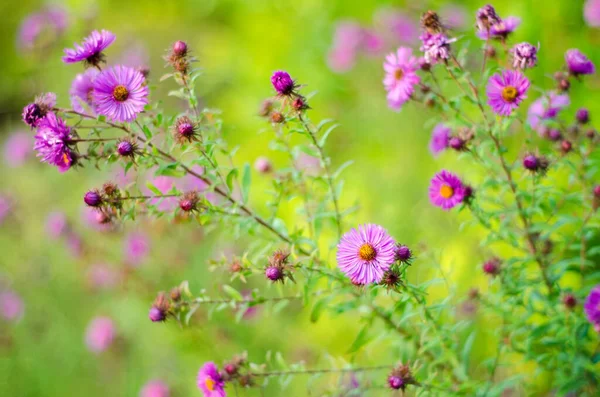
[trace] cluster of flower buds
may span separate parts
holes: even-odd
[[[122,200],[121,192],[115,184],[108,182],[102,186],[100,190],[96,189],[90,190],[84,194],[84,200],[85,204],[96,209],[107,208],[112,208],[117,210],[122,208]]]
[[[251,374],[247,370],[248,362],[246,353],[242,353],[244,354],[234,356],[230,361],[225,363],[221,372],[222,379],[226,382],[237,381],[243,387],[247,387],[252,386],[253,383]]]
[[[152,322],[164,322],[169,314],[171,309],[171,303],[168,297],[164,292],[160,292],[157,296],[149,312],[149,317]]]
[[[398,390],[400,389],[403,390],[409,385],[419,385],[413,377],[409,365],[405,364],[400,364],[394,368],[388,376],[388,384],[391,389]]]
[[[543,156],[536,155],[532,153],[524,155],[522,162],[524,168],[533,173],[545,174],[550,164],[548,159]]]
[[[293,281],[294,281],[292,273],[293,268],[288,262],[290,254],[282,250],[277,250],[269,257],[267,266],[265,269],[265,276],[273,282],[284,282],[287,277]]]
[[[270,98],[264,101],[260,108],[258,113],[262,117],[268,118],[273,124],[284,124],[287,118],[286,111],[290,112],[289,116],[303,113],[305,110],[310,109],[305,97],[300,94],[298,90],[301,86],[295,82],[289,74],[285,71],[275,71],[271,77],[271,83],[276,92],[275,98]]]

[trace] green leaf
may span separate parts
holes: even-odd
[[[233,189],[233,183],[235,179],[236,179],[238,175],[238,171],[237,168],[233,168],[228,174],[226,178],[226,182],[229,189],[231,192]]]
[[[318,300],[313,307],[310,316],[310,321],[314,323],[318,320],[325,306],[328,302],[328,298],[325,298]]]
[[[166,164],[159,166],[159,167],[155,173],[156,176],[181,176],[183,175],[183,171],[177,169],[179,165],[178,161],[173,163]]]
[[[161,195],[163,194],[160,190],[153,185],[150,181],[147,181],[146,183],[146,187],[151,190],[154,194]]]
[[[242,178],[242,187],[241,185],[242,193],[242,199],[243,203],[247,203],[248,202],[250,186],[251,184],[251,175],[250,166],[247,162],[244,166]]]
[[[357,352],[359,349],[366,345],[369,341],[368,334],[369,324],[366,324],[359,332],[350,347],[347,353],[349,354]]]
[[[321,138],[319,139],[318,143],[320,147],[323,147],[324,146],[329,135],[333,130],[339,126],[339,124],[335,124],[331,126],[330,126],[323,134]]]
[[[466,372],[468,371],[470,355],[473,344],[475,340],[476,335],[476,331],[472,331],[471,333],[466,340],[463,347],[461,354],[461,358],[463,365],[464,371]]]
[[[239,301],[243,301],[244,298],[243,297],[240,292],[239,292],[235,289],[232,287],[228,285],[223,285],[223,287],[222,287],[225,293],[234,299]]]
[[[142,129],[144,134],[147,139],[151,139],[152,137],[152,133],[149,128],[145,125],[141,127],[143,128]]]
[[[354,161],[353,160],[349,160],[342,164],[335,172],[332,177],[335,179],[344,171],[344,169],[348,167],[354,163]]]

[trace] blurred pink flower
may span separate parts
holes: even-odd
[[[149,200],[149,204],[157,206],[155,207],[160,211],[166,212],[171,211],[177,208],[178,202],[176,197],[169,197],[165,198],[157,198]],[[168,194],[174,186],[174,178],[167,176],[157,176],[152,179],[151,182],[162,194]],[[150,194],[155,195],[151,191]]]
[[[33,137],[31,134],[23,132],[18,132],[12,134],[6,141],[4,145],[4,163],[10,167],[18,167],[24,164],[24,163],[33,153],[33,146],[34,142]]]
[[[85,342],[88,348],[91,352],[98,353],[102,352],[108,348],[113,342],[115,335],[115,330],[113,322],[109,317],[95,317],[88,325],[85,336]]]
[[[48,234],[52,239],[56,239],[61,237],[67,232],[68,228],[68,224],[66,214],[62,212],[56,211],[57,212],[52,212],[47,216],[46,225],[46,230]]]
[[[6,290],[1,292],[0,293],[0,314],[5,320],[13,321],[19,318],[23,313],[24,309],[24,305],[22,299],[13,291]]]
[[[71,232],[66,236],[66,242],[67,246],[71,253],[74,257],[80,257],[83,251],[83,244],[81,239],[80,236],[75,233]]]
[[[467,22],[469,17],[465,7],[458,4],[448,4],[440,9],[440,14],[443,24],[448,27],[452,29],[462,30],[466,28]]]
[[[584,6],[584,18],[587,24],[592,27],[600,27],[600,0],[587,0]]]
[[[31,50],[38,44],[46,45],[52,42],[61,35],[67,27],[68,23],[67,14],[65,10],[58,6],[50,6],[31,14],[24,18],[20,25],[17,40],[17,45],[20,50]]]
[[[137,266],[141,264],[147,257],[149,253],[150,249],[150,242],[148,238],[145,234],[138,232],[133,232],[128,235],[125,239],[125,250],[124,254],[126,263],[130,265]]]
[[[309,175],[315,175],[319,173],[321,168],[320,163],[320,159],[316,157],[307,154],[302,151],[295,160],[295,165],[298,169],[303,171]]]
[[[377,11],[374,18],[376,25],[381,26],[383,31],[391,36],[393,41],[392,45],[396,46],[400,43],[407,43],[412,44],[417,40],[419,33],[418,27],[413,18],[399,11],[385,8]]]
[[[118,273],[114,270],[112,266],[105,264],[94,264],[89,267],[87,274],[88,281],[93,288],[98,289],[109,289],[115,286],[118,280]]]
[[[2,195],[0,195],[0,224],[4,221],[7,216],[11,213],[12,207],[12,200],[6,196]]]
[[[115,225],[112,223],[104,223],[105,215],[101,212],[93,208],[85,205],[82,209],[82,218],[85,224],[89,227],[95,230],[104,232],[109,231],[114,229]]]
[[[160,380],[152,380],[147,383],[143,388],[140,393],[140,397],[169,397],[170,395],[169,388],[165,383]]]

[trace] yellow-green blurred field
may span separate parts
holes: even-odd
[[[269,78],[273,70],[284,69],[317,94],[311,101],[310,119],[335,118],[340,124],[325,148],[337,166],[352,158],[355,162],[346,172],[342,206],[361,205],[352,223],[372,222],[384,225],[397,240],[416,248],[435,252],[456,296],[455,305],[471,286],[488,287],[478,268],[490,251],[478,246],[484,231],[475,227],[457,228],[469,216],[431,209],[426,190],[431,175],[443,167],[461,166],[465,176],[475,182],[480,176],[449,154],[434,160],[427,147],[433,125],[427,112],[409,104],[398,114],[387,108],[382,82],[382,58],[361,56],[354,69],[342,74],[333,73],[326,63],[336,21],[349,18],[370,26],[376,11],[392,5],[417,19],[421,11],[446,5],[448,1],[232,0],[133,1],[129,0],[67,1],[61,4],[69,11],[70,27],[57,48],[40,56],[18,52],[15,36],[22,18],[45,4],[32,0],[4,0],[0,5],[0,143],[16,130],[28,131],[21,121],[21,109],[39,92],[56,91],[59,103],[67,106],[70,82],[81,66],[61,63],[62,50],[94,29],[109,29],[117,35],[117,41],[106,53],[116,59],[133,48],[143,47],[148,54],[154,98],[165,98],[171,83],[157,84],[164,71],[163,52],[178,38],[187,41],[204,72],[196,88],[204,106],[222,109],[225,136],[231,146],[240,145],[237,163],[252,162],[259,156],[271,157],[276,167],[286,159],[267,148],[272,135],[257,114],[261,101],[272,93]],[[309,321],[309,312],[296,304],[277,316],[259,316],[236,324],[228,311],[213,314],[199,310],[191,327],[182,329],[173,323],[152,324],[146,315],[156,292],[189,280],[192,291],[219,289],[208,270],[208,259],[244,252],[242,247],[218,233],[205,234],[198,226],[147,220],[126,223],[118,233],[100,233],[89,228],[84,221],[82,197],[86,190],[102,183],[111,173],[83,169],[62,174],[31,157],[22,167],[10,167],[3,163],[0,170],[0,193],[13,198],[12,212],[0,226],[0,287],[9,286],[24,300],[24,313],[18,322],[0,322],[0,396],[136,396],[147,381],[158,377],[169,384],[175,396],[199,395],[194,378],[203,361],[221,361],[245,349],[255,361],[260,361],[268,350],[280,351],[291,361],[305,360],[309,365],[321,366],[328,362],[324,354],[344,357],[359,328],[353,313],[335,317],[327,315],[315,324]],[[562,65],[564,50],[577,46],[599,64],[600,29],[589,28],[583,21],[583,0],[495,0],[494,5],[504,15],[518,15],[524,20],[512,41],[540,42],[539,66],[529,75],[537,85],[550,87],[552,73]],[[143,229],[151,239],[150,256],[112,289],[97,292],[89,286],[86,270],[92,263],[107,264],[123,272],[123,234]],[[83,341],[88,321],[99,314],[114,318],[118,333],[117,347],[101,355],[90,354]],[[73,230],[82,238],[82,253],[74,256],[64,239],[51,239],[45,228],[49,212],[64,211]],[[571,113],[578,107],[587,106],[593,116],[600,113],[600,103],[588,94],[600,88],[600,80],[594,79],[587,94],[578,86],[571,91]],[[472,359],[476,361],[495,351],[494,325],[483,321]],[[268,178],[255,173],[250,203],[265,214]],[[483,2],[457,0],[453,4],[464,7],[467,17],[463,40],[475,41],[472,30],[474,12]],[[283,393],[274,383],[265,395],[307,396],[301,378]],[[391,357],[384,344],[375,341],[371,354],[360,357],[361,362],[373,364],[378,355]],[[420,269],[418,260],[410,272],[415,281],[423,281],[435,268]],[[162,105],[173,114],[182,110],[182,102],[170,97]],[[516,356],[514,366],[501,371],[520,371],[528,368]],[[443,285],[432,290],[440,300],[449,292]],[[279,213],[281,217],[292,223],[294,214]],[[257,389],[239,395],[260,396]]]

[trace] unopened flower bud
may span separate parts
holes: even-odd
[[[590,119],[589,117],[589,113],[588,109],[584,108],[579,108],[576,113],[576,117],[577,121],[581,124],[586,124],[588,123]]]
[[[500,274],[501,268],[501,263],[499,259],[497,258],[492,258],[484,263],[482,267],[484,273],[494,277]]]
[[[268,158],[264,157],[259,157],[255,162],[254,166],[257,171],[264,174],[271,172],[272,168],[272,165]]]
[[[569,153],[572,149],[572,143],[568,140],[563,140],[560,146],[561,150],[564,154]]]
[[[572,310],[577,304],[577,300],[576,298],[573,294],[569,293],[568,293],[563,296],[563,303],[566,308]]]
[[[88,191],[84,196],[84,201],[88,206],[93,207],[99,207],[102,203],[102,198],[99,193],[98,191],[92,190],[93,191]]]
[[[187,55],[188,47],[186,43],[187,42],[182,41],[178,40],[180,41],[176,41],[173,45],[173,53],[178,56],[181,57]]]

